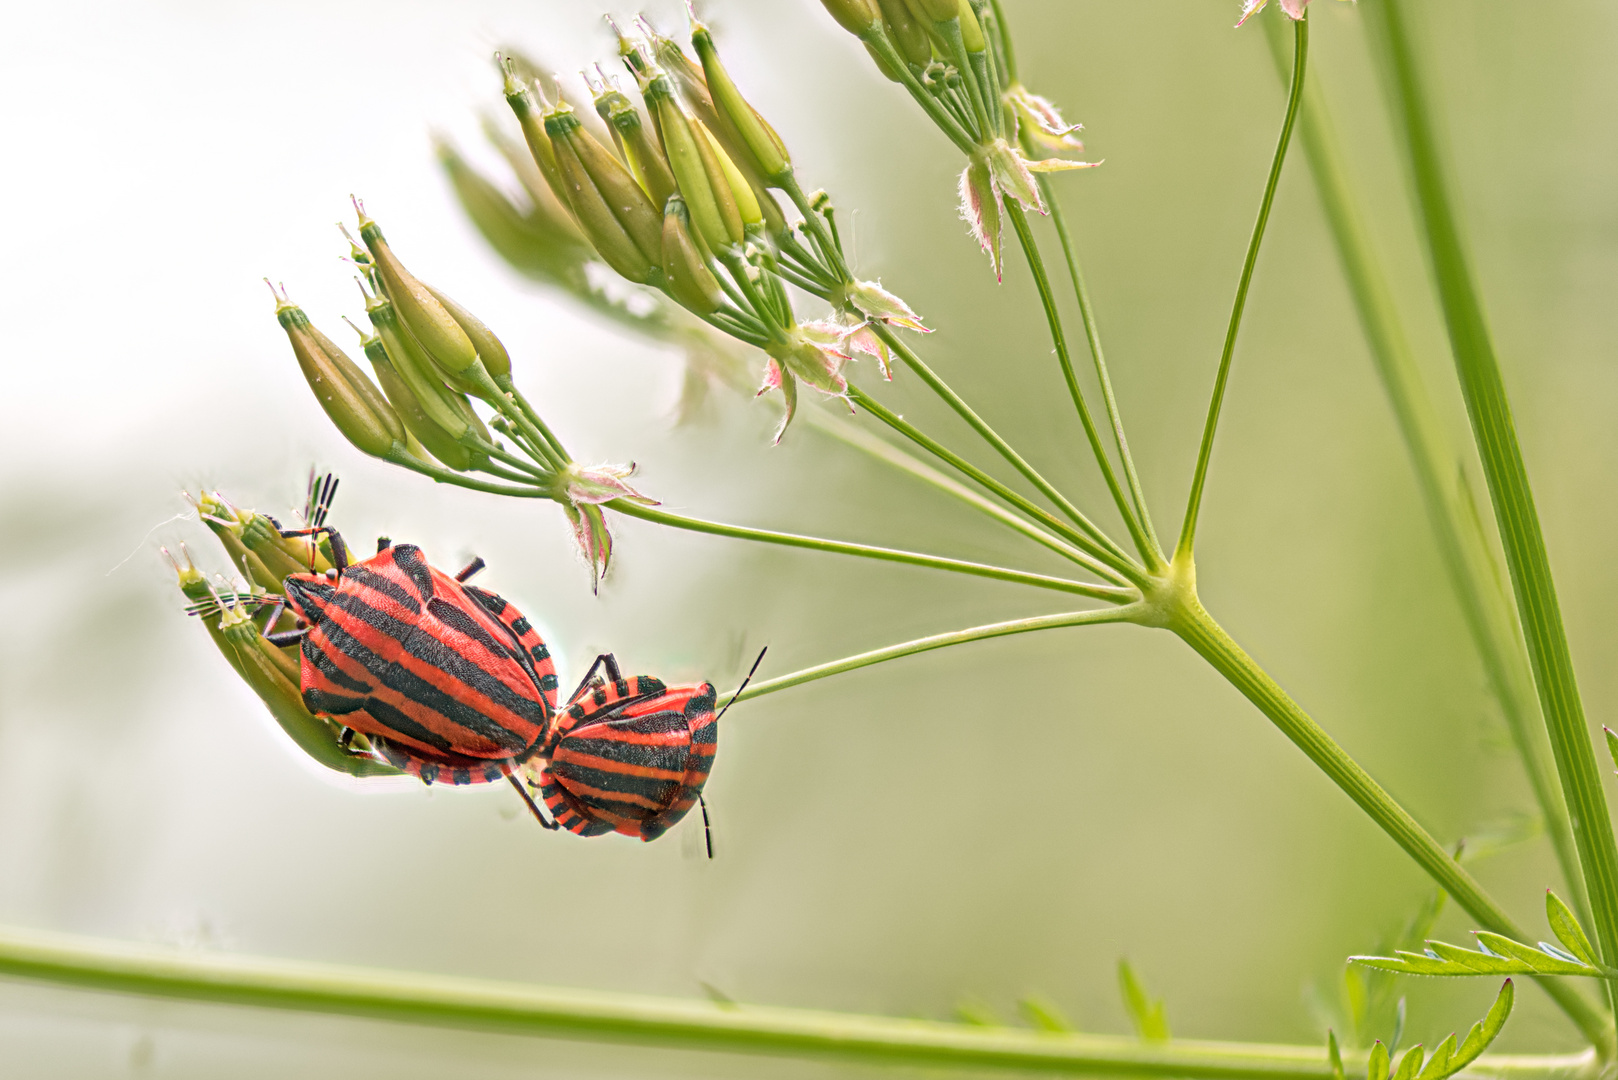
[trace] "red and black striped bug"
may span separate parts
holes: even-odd
[[[578,688],[554,720],[554,733],[541,757],[546,761],[534,782],[557,824],[577,834],[589,837],[615,831],[647,841],[657,839],[698,804],[716,752],[719,714],[715,715],[716,691],[710,682],[672,687],[649,675],[623,677],[612,654],[598,656]],[[706,809],[703,803],[704,831],[709,857],[713,854]],[[605,680],[594,678],[598,667],[605,670]]]
[[[557,681],[549,650],[523,614],[501,596],[464,583],[485,564],[479,558],[453,578],[428,565],[419,547],[380,540],[376,556],[353,565],[339,533],[321,524],[308,530],[281,530],[287,536],[326,534],[334,568],[325,574],[290,574],[285,580],[286,602],[300,621],[298,630],[266,635],[277,645],[301,644],[301,690],[306,707],[368,737],[384,760],[431,783],[471,784],[509,780],[544,827],[553,828],[515,774],[519,767],[545,748],[555,717]]]

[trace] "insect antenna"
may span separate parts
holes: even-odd
[[[707,857],[710,861],[714,858],[709,815],[704,798],[699,791],[698,800],[702,812],[705,844]]]
[[[731,698],[720,711],[715,718],[715,724],[721,718],[730,706],[734,704],[740,694],[746,687],[757,670],[767,651],[767,645],[760,652],[749,672]],[[706,820],[706,810],[704,806],[704,812]]]

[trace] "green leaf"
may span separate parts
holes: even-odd
[[[1463,1068],[1477,1058],[1492,1042],[1502,1029],[1512,1009],[1514,1001],[1514,985],[1508,978],[1504,983],[1495,1001],[1483,1020],[1473,1025],[1467,1036],[1461,1043],[1454,1058],[1452,1072]]]
[[[1601,977],[1605,969],[1546,944],[1536,949],[1486,931],[1477,931],[1476,935],[1482,951],[1472,951],[1440,942],[1429,942],[1423,955],[1398,949],[1392,957],[1352,956],[1349,961],[1372,968],[1409,974],[1437,976],[1503,975],[1518,974],[1571,975]],[[1589,944],[1581,935],[1582,947],[1588,952]],[[1577,925],[1568,914],[1568,923],[1576,931]]]
[[[1031,995],[1023,999],[1019,1004],[1020,1011],[1031,1026],[1037,1030],[1054,1033],[1070,1033],[1075,1029],[1054,1003],[1040,996]]]
[[[1452,1033],[1440,1043],[1419,1073],[1418,1080],[1439,1080],[1450,1075],[1454,1071],[1450,1067],[1456,1048],[1456,1036]]]
[[[1163,1002],[1151,1000],[1126,959],[1120,960],[1118,968],[1120,987],[1124,1003],[1139,1036],[1147,1041],[1167,1041],[1171,1038]]]
[[[977,999],[963,999],[956,1005],[955,1012],[957,1020],[964,1024],[981,1027],[1000,1027],[1004,1025],[1000,1018],[989,1005]]]
[[[1600,967],[1591,943],[1567,905],[1551,891],[1547,890],[1546,897],[1547,920],[1555,935],[1569,953],[1578,960],[1593,967]]]
[[[1603,730],[1605,734],[1609,751],[1609,756],[1618,767],[1618,734],[1611,729],[1604,726]],[[1618,772],[1617,768],[1614,772]]]
[[[1423,1046],[1416,1045],[1404,1054],[1391,1080],[1415,1080],[1424,1058]]]
[[[1345,1080],[1345,1072],[1338,1043],[1334,1033],[1328,1029],[1328,1054],[1332,1075],[1332,1080]]]
[[[1389,1072],[1389,1054],[1385,1045],[1379,1039],[1374,1045],[1370,1053],[1367,1066],[1367,1080],[1388,1080]]]

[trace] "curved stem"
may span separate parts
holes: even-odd
[[[215,953],[188,953],[116,941],[0,928],[0,975],[81,989],[378,1020],[443,1028],[791,1058],[812,1057],[950,1071],[1012,1070],[1045,1074],[1209,1080],[1331,1080],[1333,1072],[1323,1047],[1193,1041],[1147,1042],[1133,1037],[1042,1032],[776,1007],[716,1004],[706,1001],[579,990],[370,968],[327,965]],[[1503,1080],[1595,1080],[1598,1066],[1593,1054],[1532,1056],[1484,1055],[1471,1071]],[[1363,1072],[1365,1055],[1343,1054],[1347,1065]]]
[[[1484,928],[1519,941],[1533,941],[1450,854],[1340,746],[1211,618],[1192,592],[1182,592],[1165,609],[1162,624],[1179,636],[1256,706],[1436,882]],[[1592,1043],[1609,1055],[1613,1034],[1608,1020],[1567,982],[1553,978],[1534,977]]]
[[[1308,19],[1304,18],[1294,22],[1294,54],[1291,86],[1285,118],[1242,270],[1212,395],[1175,558],[1191,555],[1203,489],[1239,329],[1255,266],[1302,98],[1307,57]]]
[[[552,492],[547,488],[505,485],[478,480],[470,476],[423,462],[406,452],[399,443],[385,459],[391,463],[432,478],[440,482],[488,493],[523,498],[552,498]]]
[[[1102,349],[1097,322],[1094,315],[1078,256],[1053,187],[1045,177],[1039,176],[1038,181],[1066,259],[1095,369],[1133,506],[1152,549],[1161,559],[1162,551],[1130,450]],[[1024,135],[1022,140],[1025,150],[1032,151],[1031,140]]]
[[[1066,536],[1088,553],[1085,565],[1091,572],[1120,584],[1125,584],[1130,564],[1115,565],[1106,552],[1084,536],[947,449],[867,395],[856,386],[849,384],[848,391],[851,399],[886,424],[1012,505]],[[1136,585],[1143,585],[1150,579],[1137,571]]]
[[[1138,598],[1135,590],[1087,583],[937,556],[774,531],[737,526],[686,517],[619,499],[603,504],[626,515],[686,530],[753,541],[908,564],[1027,585],[1125,604]]]
[[[1310,167],[1374,363],[1403,438],[1444,567],[1496,701],[1510,731],[1569,890],[1568,897],[1582,925],[1593,926],[1567,808],[1538,721],[1538,707],[1523,641],[1508,597],[1499,587],[1504,575],[1479,522],[1466,473],[1454,471],[1459,456],[1437,414],[1402,323],[1392,287],[1372,246],[1330,119],[1318,77],[1308,77],[1298,135]],[[1263,20],[1282,79],[1287,70],[1281,21]]]
[[[857,450],[894,467],[965,502],[1009,528],[1031,539],[1066,559],[1089,568],[1094,561],[1085,553],[929,466],[916,457],[852,424],[835,419],[818,409],[808,409],[802,415],[803,422]],[[1125,584],[1125,580],[1118,576],[1114,583]]]
[[[1618,967],[1618,847],[1582,703],[1544,539],[1501,372],[1449,193],[1398,0],[1383,0],[1377,18],[1389,82],[1402,122],[1405,152],[1409,157],[1458,377],[1487,483],[1527,644],[1528,654],[1578,850],[1601,959]],[[1609,1002],[1618,1011],[1618,979],[1606,980]]]
[[[937,395],[1072,522],[1123,565],[1136,568],[1131,572],[1144,573],[1133,559],[1038,472],[969,406],[906,344],[886,324],[872,323],[872,329],[885,344]]]
[[[773,678],[750,683],[734,700],[741,701],[883,662],[955,645],[1047,629],[1132,621],[1142,612],[1142,605],[1134,604],[1115,608],[1066,613],[1013,620],[934,635],[855,655]]]
[[[1130,533],[1138,552],[1152,570],[1156,570],[1164,566],[1164,560],[1144,531],[1119,483],[1077,380],[1061,319],[1042,259],[1023,210],[1015,200],[1007,200],[1004,207],[1005,217],[1012,222],[1034,277],[1065,380],[1094,457],[1117,509]]]

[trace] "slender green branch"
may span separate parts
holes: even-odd
[[[604,504],[626,515],[686,530],[734,538],[913,565],[1022,584],[1104,600],[1117,604],[1127,604],[1138,597],[1136,590],[1088,583],[937,556],[774,531],[737,526],[690,518],[620,499]]]
[[[1154,1043],[1123,1036],[1064,1034],[775,1007],[715,1004],[707,1001],[603,992],[213,953],[190,953],[120,942],[2,928],[0,932],[0,974],[17,979],[154,998],[356,1017],[449,1029],[790,1058],[811,1057],[949,1071],[1011,1070],[1056,1075],[1130,1076],[1208,1080],[1331,1080],[1332,1072],[1324,1047],[1183,1041]],[[1597,1064],[1592,1054],[1529,1056],[1484,1055],[1472,1069],[1505,1080],[1596,1080]],[[1344,1055],[1349,1065],[1363,1072],[1364,1056]]]
[[[1129,573],[1129,564],[1115,565],[1104,550],[1097,547],[1089,539],[941,445],[850,383],[849,388],[850,399],[887,425],[1023,512],[1056,529],[1081,547],[1091,556],[1084,564],[1091,572],[1120,584],[1126,584],[1123,576]],[[1140,574],[1133,584],[1142,585],[1149,579]]]
[[[1086,534],[1109,552],[1112,558],[1127,567],[1133,567],[1132,574],[1144,572],[1121,547],[1092,522],[1019,454],[967,404],[890,328],[879,322],[871,326],[881,340],[936,394],[1045,497]]]
[[[1132,621],[1141,614],[1142,606],[1135,604],[1122,607],[1066,613],[1013,620],[934,635],[851,656],[766,680],[752,682],[735,699],[744,700],[879,663],[954,645],[1041,630]]]
[[[969,134],[916,79],[908,63],[888,38],[880,24],[876,24],[863,39],[900,77],[901,81],[914,100],[918,103],[945,135],[964,153],[970,156],[977,149]]]
[[[457,472],[424,462],[403,450],[399,444],[395,444],[395,452],[389,454],[385,459],[394,464],[432,478],[437,481],[488,493],[523,498],[552,498],[552,492],[547,488],[497,484],[479,480],[464,473]]]
[[[1179,594],[1175,602],[1164,606],[1162,624],[1176,633],[1257,707],[1435,881],[1484,928],[1519,941],[1533,941],[1429,833],[1312,719],[1207,613],[1192,591]],[[1566,981],[1538,976],[1534,977],[1604,1057],[1611,1053],[1612,1031],[1609,1020]]]
[[[1544,540],[1498,362],[1454,211],[1399,0],[1384,0],[1372,8],[1387,83],[1400,118],[1460,385],[1488,486],[1527,643],[1529,659],[1572,824],[1602,960],[1618,967],[1618,850],[1582,704]],[[1607,980],[1609,999],[1618,1010],[1618,980]]]
[[[850,423],[836,419],[819,409],[808,409],[801,414],[804,422],[851,447],[892,466],[949,494],[1067,559],[1089,568],[1094,561],[1085,553],[929,466],[914,456]],[[1118,584],[1128,584],[1123,577],[1107,578]]]
[[[1093,311],[1077,253],[1053,187],[1042,175],[1038,180],[1065,255],[1098,380],[1113,432],[1114,438],[1135,511],[1149,541],[1151,550],[1162,563],[1162,551],[1130,450],[1101,345],[1098,326]],[[1025,149],[1032,153],[1031,141],[1024,135],[1023,142]]]
[[[1008,23],[1002,9],[1001,0],[990,0],[996,23],[1000,29],[1000,37],[1002,52],[1002,58],[1005,64],[1008,79],[1013,83],[1018,81],[1018,72],[1015,54]]]
[[[1438,418],[1403,327],[1391,287],[1373,248],[1340,151],[1317,76],[1307,76],[1299,134],[1378,375],[1387,394],[1413,468],[1444,567],[1488,679],[1525,770],[1580,922],[1592,926],[1571,825],[1543,734],[1524,646],[1509,599],[1499,587],[1504,577],[1479,525],[1464,473],[1455,476],[1452,464],[1459,458]],[[1279,74],[1286,78],[1284,27],[1280,20],[1263,19]]]
[[[1308,18],[1294,22],[1294,55],[1291,85],[1285,118],[1242,270],[1212,395],[1175,557],[1188,556],[1192,552],[1203,489],[1242,316],[1262,241],[1302,98],[1308,46]]]
[[[1064,378],[1104,481],[1140,555],[1154,571],[1162,566],[1162,559],[1143,529],[1120,485],[1077,380],[1060,315],[1043,261],[1024,212],[1016,201],[1008,199],[1004,206],[1005,217],[1011,221],[1035,280]]]

